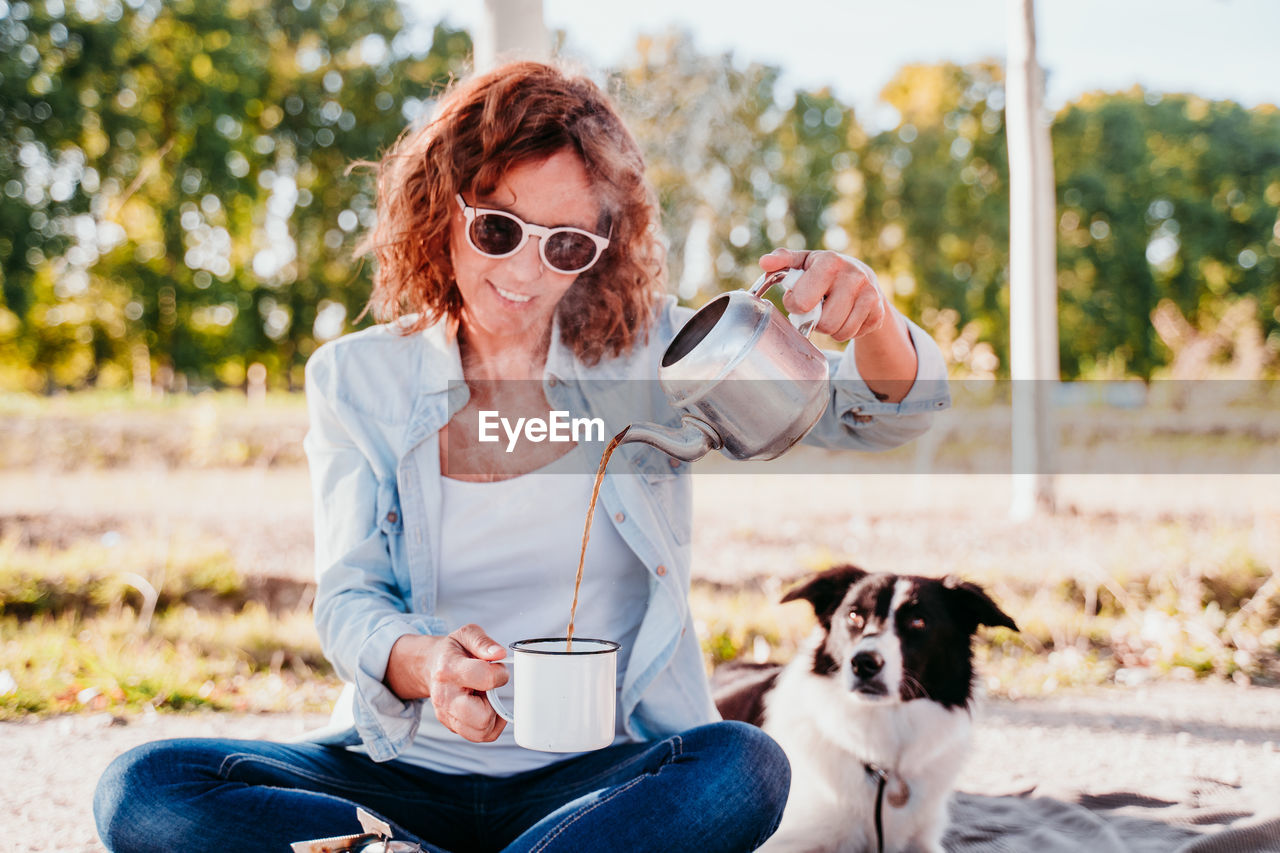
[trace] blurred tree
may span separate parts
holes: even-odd
[[[1253,311],[1273,354],[1280,351],[1280,132],[1280,112],[1273,107],[1248,110],[1232,102],[1211,102],[1194,96],[1157,94],[1135,89],[1125,94],[1089,95],[1062,111],[1054,127],[1059,199],[1060,320],[1064,366],[1072,375],[1106,373],[1151,377],[1173,357],[1150,318],[1166,298],[1193,324],[1206,324],[1245,296],[1253,297]]]
[[[964,330],[954,355],[957,365],[967,365],[970,372],[985,374],[995,371],[994,351],[1007,366],[1008,328],[1008,219],[1007,152],[1003,130],[1003,66],[990,61],[968,65],[905,66],[887,85],[880,96],[901,116],[897,127],[871,136],[860,151],[862,193],[846,227],[862,235],[855,241],[859,253],[878,270],[883,286],[895,295],[900,306],[934,332],[954,326]],[[964,343],[972,339],[987,342],[990,346],[973,350]]]
[[[17,3],[0,2],[0,265],[4,302],[0,317],[0,383],[41,390],[127,383],[129,371],[156,368],[162,380],[240,384],[247,364],[261,360],[277,382],[293,386],[316,339],[338,334],[368,298],[368,271],[350,260],[353,232],[374,216],[369,175],[346,175],[350,162],[376,156],[465,61],[471,45],[467,34],[436,27],[429,44],[409,44],[395,0],[153,0]]]
[[[1220,316],[1247,294],[1273,362],[1280,345],[1280,110],[1135,90],[1124,94],[1089,94],[1060,112],[1052,127],[1059,206],[1060,358],[1064,377],[1158,375],[1173,356],[1151,323],[1154,310],[1166,298],[1194,323]],[[851,215],[843,222],[855,251],[871,262],[901,304],[936,334],[956,337],[955,366],[961,372],[1008,374],[1008,191],[1003,119],[1003,71],[997,64],[985,62],[968,65],[906,66],[881,94],[901,115],[896,128],[873,135],[855,153],[859,163]]]
[[[669,242],[669,270],[683,300],[697,304],[722,290],[746,287],[759,276],[758,257],[777,246],[847,249],[850,237],[837,223],[836,208],[842,197],[840,174],[853,168],[852,140],[861,138],[851,110],[826,91],[792,93],[778,87],[779,68],[754,64],[740,65],[731,55],[709,56],[698,53],[688,33],[672,32],[660,37],[642,37],[637,44],[637,62],[615,74],[614,82],[624,113],[644,151],[662,209],[664,231]]]
[[[665,235],[669,243],[669,275],[686,301],[744,284],[744,277],[754,278],[755,259],[768,249],[766,206],[781,191],[768,166],[782,160],[777,151],[776,129],[784,117],[774,97],[778,69],[752,64],[740,70],[731,55],[709,56],[698,53],[687,33],[674,32],[658,37],[643,37],[637,41],[637,63],[618,72],[612,81],[620,106],[644,153],[661,208]]]
[[[377,156],[408,123],[423,114],[441,83],[462,69],[471,47],[467,34],[438,27],[423,36],[405,32],[395,0],[47,0],[0,2],[0,386],[39,390],[128,384],[131,372],[172,384],[239,384],[254,360],[269,366],[272,384],[294,386],[315,343],[346,330],[368,297],[369,267],[351,258],[355,235],[375,214],[370,176],[348,165]],[[663,213],[671,279],[690,304],[755,280],[757,256],[777,245],[848,251],[868,259],[899,306],[946,340],[957,372],[1007,375],[1008,204],[1002,67],[996,62],[904,66],[882,93],[900,115],[896,127],[869,135],[830,91],[790,91],[779,85],[780,69],[699,52],[685,33],[640,39],[635,60],[612,74],[611,85],[646,155]],[[1085,96],[1059,113],[1052,128],[1058,188],[1061,362],[1065,376],[1156,375],[1173,356],[1152,327],[1151,313],[1165,300],[1199,328],[1247,296],[1272,359],[1280,344],[1280,110],[1138,91]]]

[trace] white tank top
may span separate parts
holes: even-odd
[[[476,483],[443,478],[443,502],[436,615],[445,621],[450,631],[468,623],[477,624],[504,646],[521,639],[565,636],[567,627],[584,523],[594,477],[580,472],[593,468],[577,446],[562,458],[529,474],[497,482]],[[618,661],[619,693],[631,648],[648,602],[648,573],[620,536],[598,503],[584,568],[575,625],[575,637],[612,640],[621,643]],[[493,743],[473,743],[444,728],[427,702],[414,743],[398,758],[439,772],[506,776],[565,759],[571,755],[528,750],[516,745],[510,723]],[[513,697],[510,682],[498,694],[511,707]],[[627,741],[619,714],[615,743]]]

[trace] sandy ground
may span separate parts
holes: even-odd
[[[1253,531],[1255,552],[1280,556],[1280,476],[1063,476],[1056,485],[1061,513],[1050,520],[1014,521],[1009,518],[1011,483],[1007,476],[794,476],[702,475],[695,480],[695,576],[721,582],[791,578],[833,559],[851,559],[873,568],[909,572],[979,572],[996,550],[1003,564],[1023,558],[1030,570],[1092,571],[1103,557],[1096,536],[1129,537],[1134,554],[1145,553],[1142,520],[1175,518],[1186,523],[1190,546],[1211,541],[1220,524]],[[961,789],[992,795],[1035,790],[1051,795],[1137,791],[1183,803],[1208,798],[1227,812],[1280,813],[1280,690],[1209,683],[1152,683],[1139,688],[1057,693],[1046,698],[982,702],[978,710],[973,753],[961,780]],[[292,468],[271,470],[97,471],[78,472],[0,471],[0,521],[42,542],[91,535],[203,537],[222,542],[244,568],[297,577],[310,576],[310,506],[306,471]],[[0,806],[7,849],[62,852],[99,850],[89,810],[94,783],[110,759],[132,746],[156,738],[196,735],[288,738],[323,722],[318,717],[160,714],[113,725],[111,718],[86,716],[0,724]]]
[[[1142,688],[1066,693],[1043,699],[985,702],[978,708],[972,755],[960,779],[960,790],[989,795],[1019,793],[1035,788],[1035,794],[1070,799],[1079,795],[1137,791],[1173,802],[1211,799],[1218,813],[1280,814],[1280,692],[1215,684],[1160,684]],[[114,757],[136,744],[167,737],[208,736],[289,739],[324,722],[317,716],[198,714],[141,717],[124,724],[107,716],[65,717],[41,721],[0,724],[0,765],[11,770],[0,776],[0,814],[5,815],[7,849],[54,853],[100,852],[91,815],[92,792],[99,774]]]

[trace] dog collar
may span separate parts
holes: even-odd
[[[876,847],[877,853],[883,853],[884,845],[882,817],[883,801],[889,775],[888,771],[883,768],[871,763],[864,763],[864,768],[869,776],[876,778],[877,782],[877,788],[874,812],[874,825],[876,836]]]

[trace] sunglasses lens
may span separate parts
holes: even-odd
[[[597,244],[583,234],[567,231],[559,231],[548,236],[545,248],[545,255],[549,265],[562,272],[575,272],[589,266],[594,260],[598,251]]]
[[[523,230],[519,222],[510,217],[495,213],[486,213],[477,216],[472,223],[470,234],[475,247],[486,254],[497,256],[507,255],[518,248],[523,237]]]

